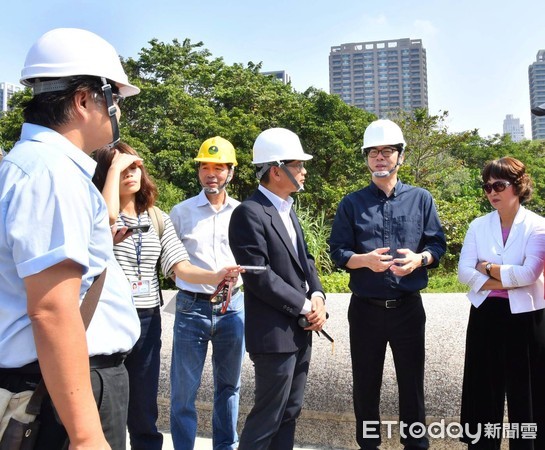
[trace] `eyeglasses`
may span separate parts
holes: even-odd
[[[304,168],[304,162],[301,161],[296,163],[285,164],[285,166],[291,168],[295,169],[299,172],[301,172]]]
[[[124,96],[120,94],[112,93],[112,97],[117,106],[121,107],[125,99],[125,97]]]
[[[117,93],[112,93],[112,97],[113,101],[117,106],[121,107],[125,99],[126,98],[122,95]],[[95,92],[93,95],[95,101],[102,102],[104,101],[104,94],[100,94]]]
[[[503,192],[509,185],[510,187],[511,183],[507,181],[496,181],[493,183],[486,183],[482,185],[483,190],[488,194],[490,194],[493,189],[496,193]]]
[[[387,147],[380,149],[381,150],[375,148],[367,149],[365,152],[368,157],[372,158],[376,158],[379,154],[380,153],[383,157],[387,158],[393,155],[394,152],[398,151],[398,149],[394,147]]]

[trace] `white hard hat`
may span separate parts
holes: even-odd
[[[119,89],[121,95],[126,97],[138,94],[141,89],[130,84],[121,64],[119,57],[114,47],[105,40],[97,35],[86,30],[74,28],[58,28],[50,31],[41,36],[31,48],[28,53],[21,74],[20,82],[28,87],[33,85],[32,79],[39,78],[59,78],[83,75],[103,77],[115,82]]]
[[[381,119],[373,122],[367,127],[364,133],[362,150],[373,147],[392,145],[406,145],[401,128],[397,124],[390,120],[385,119]]]
[[[283,128],[271,128],[260,133],[253,145],[253,159],[252,163],[258,165],[272,162],[276,162],[290,160],[297,160],[304,161],[312,159],[312,155],[304,153],[301,143],[298,136],[290,130]]]

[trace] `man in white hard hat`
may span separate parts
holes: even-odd
[[[313,157],[305,153],[296,134],[284,128],[272,128],[261,132],[253,145],[253,159],[260,182],[258,190],[233,211],[229,228],[229,242],[237,263],[241,265],[262,266],[265,270],[254,270],[243,273],[246,319],[245,326],[246,348],[254,365],[255,377],[254,405],[247,418],[240,437],[239,450],[279,449],[293,449],[296,420],[300,413],[311,355],[312,331],[320,331],[326,320],[325,295],[317,274],[313,258],[308,252],[301,227],[292,206],[292,193],[302,190],[307,172],[304,163]],[[304,316],[311,325],[304,328],[299,325],[299,319]]]
[[[399,388],[401,441],[407,450],[429,448],[428,438],[422,432],[425,427],[424,388],[425,315],[419,291],[427,286],[427,268],[437,267],[446,249],[445,237],[430,193],[423,189],[403,184],[398,178],[398,170],[404,159],[405,141],[400,126],[389,120],[376,120],[365,129],[362,151],[373,179],[370,185],[343,198],[338,207],[332,228],[330,240],[331,257],[338,266],[349,271],[352,295],[348,313],[353,376],[353,395],[356,420],[356,440],[362,449],[377,449],[380,444],[380,414],[379,409],[384,359],[387,342],[392,350]]]
[[[89,156],[94,150],[115,143],[119,138],[118,118],[123,97],[137,94],[140,90],[128,82],[115,49],[99,36],[85,30],[63,28],[52,30],[40,37],[28,52],[20,81],[33,89],[33,97],[25,107],[21,139],[0,164],[0,357],[0,387],[15,392],[33,389],[42,376],[50,396],[42,403],[36,449],[56,449],[73,448],[125,450],[128,395],[128,380],[123,361],[139,336],[140,326],[127,281],[113,254],[113,245],[106,204],[92,181],[96,163]],[[86,333],[79,309],[80,303],[93,281],[108,268],[99,302]]]
[[[171,410],[170,421],[173,443],[176,450],[194,449],[197,430],[197,413],[195,403],[210,342],[213,350],[213,361],[214,399],[212,425],[213,450],[235,449],[238,442],[237,425],[239,406],[240,381],[244,348],[244,296],[240,288],[242,279],[234,286],[228,308],[223,310],[219,297],[211,298],[217,286],[191,283],[177,278],[176,285],[179,289],[176,301],[171,370]],[[170,214],[174,226],[189,255],[191,263],[204,269],[216,271],[225,266],[235,264],[235,259],[229,246],[228,229],[231,215],[240,202],[229,196],[226,188],[232,179],[237,163],[235,149],[229,141],[218,135],[203,142],[195,159],[198,164],[198,178],[202,189],[200,193],[174,206]]]

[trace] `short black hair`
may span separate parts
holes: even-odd
[[[73,118],[72,101],[76,94],[83,91],[87,91],[98,94],[98,98],[102,98],[102,89],[103,83],[99,77],[85,76],[76,76],[67,78],[67,86],[65,90],[41,93],[32,97],[24,106],[23,114],[25,122],[52,128],[67,123]],[[115,94],[118,90],[114,82],[108,81],[112,87],[112,90]]]

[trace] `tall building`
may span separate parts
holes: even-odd
[[[513,142],[519,142],[525,139],[524,125],[520,123],[520,119],[514,117],[510,114],[507,114],[503,122],[503,133],[510,135]]]
[[[287,84],[291,82],[291,78],[289,74],[284,70],[278,70],[280,71],[275,71],[259,72],[263,75],[269,76],[273,76],[280,81],[285,84]]]
[[[380,118],[386,115],[391,111],[403,110],[410,111],[415,109],[428,107],[427,67],[426,52],[420,39],[405,39],[343,44],[331,47],[329,58],[329,75],[330,93],[339,95],[344,102],[374,113]]]
[[[14,93],[22,90],[24,88],[21,86],[5,82],[0,82],[0,93],[1,107],[1,111],[8,111],[8,102]]]
[[[530,107],[534,108],[545,103],[545,50],[542,49],[538,51],[536,58],[536,62],[530,65],[528,71],[529,77]],[[532,139],[545,139],[545,116],[540,117],[533,115],[531,117]]]

